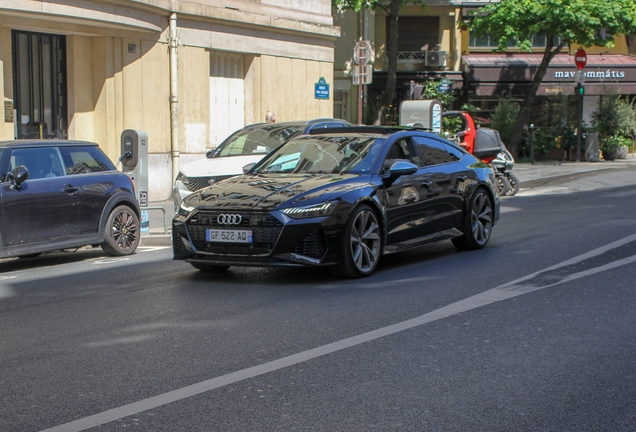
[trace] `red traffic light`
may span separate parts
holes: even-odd
[[[575,64],[578,69],[581,70],[586,66],[587,60],[587,56],[586,52],[583,48],[579,48],[575,53]]]

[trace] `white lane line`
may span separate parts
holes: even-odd
[[[614,268],[636,262],[636,255],[609,263],[605,265],[565,276],[560,280],[550,285],[536,286],[524,285],[523,282],[533,278],[542,273],[580,262],[636,240],[636,234],[634,234],[550,267],[449,305],[415,318],[285,357],[259,365],[200,382],[165,393],[47,429],[40,432],[78,432],[102,425],[133,415],[235,383],[314,359],[355,346],[461,313],[532,292],[547,288]]]
[[[164,249],[171,248],[171,246],[141,246],[137,248],[137,251],[142,252],[150,252]]]
[[[97,265],[102,264],[110,264],[124,262],[130,260],[130,258],[126,257],[110,257],[106,258],[101,258],[94,261],[93,260],[93,264]]]

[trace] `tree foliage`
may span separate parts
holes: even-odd
[[[500,136],[504,143],[508,143],[514,129],[514,125],[519,112],[519,104],[516,102],[509,99],[501,99],[494,111],[489,117],[490,123],[490,127],[499,131]]]
[[[387,22],[388,26],[387,33],[386,49],[388,54],[387,86],[377,105],[374,116],[373,124],[381,124],[385,114],[389,106],[393,101],[395,93],[397,78],[398,25],[399,12],[407,5],[425,5],[425,0],[332,0],[332,4],[340,11],[347,10],[351,10],[358,12],[364,9],[369,9],[382,12],[386,14],[388,18]]]
[[[521,107],[509,145],[511,152],[516,153],[524,126],[528,121],[532,104],[552,58],[568,45],[578,44],[586,47],[593,46],[613,46],[614,36],[636,33],[636,3],[632,0],[503,0],[480,9],[471,22],[465,23],[476,36],[489,35],[498,41],[498,51],[506,51],[510,40],[523,50],[530,50],[532,46],[532,36],[543,32],[546,36],[546,45],[541,63],[536,73],[527,95]]]

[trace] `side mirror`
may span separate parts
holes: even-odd
[[[206,154],[206,158],[212,158],[216,150],[214,149],[209,149],[211,150],[207,150],[205,154]]]
[[[246,174],[257,164],[254,162],[253,162],[248,164],[244,166],[243,167],[243,173]]]
[[[405,175],[411,175],[417,173],[418,167],[411,162],[403,161],[396,161],[391,167],[389,171],[391,176],[396,178]]]
[[[387,187],[391,185],[396,180],[401,176],[414,174],[418,171],[418,167],[414,164],[407,161],[400,160],[395,162],[382,178],[383,182]]]
[[[27,180],[29,175],[28,169],[23,165],[19,165],[12,170],[7,176],[7,180],[15,187],[19,189],[21,184]]]

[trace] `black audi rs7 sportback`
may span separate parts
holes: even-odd
[[[499,218],[499,199],[495,191],[495,175],[491,167],[458,146],[434,134],[416,129],[361,126],[326,130],[293,138],[272,152],[255,165],[245,167],[246,174],[221,181],[194,193],[184,200],[173,220],[173,245],[174,259],[186,261],[201,271],[221,271],[233,266],[328,266],[337,277],[363,277],[373,272],[383,254],[399,252],[431,242],[449,239],[458,249],[480,249],[488,243],[493,227]]]

